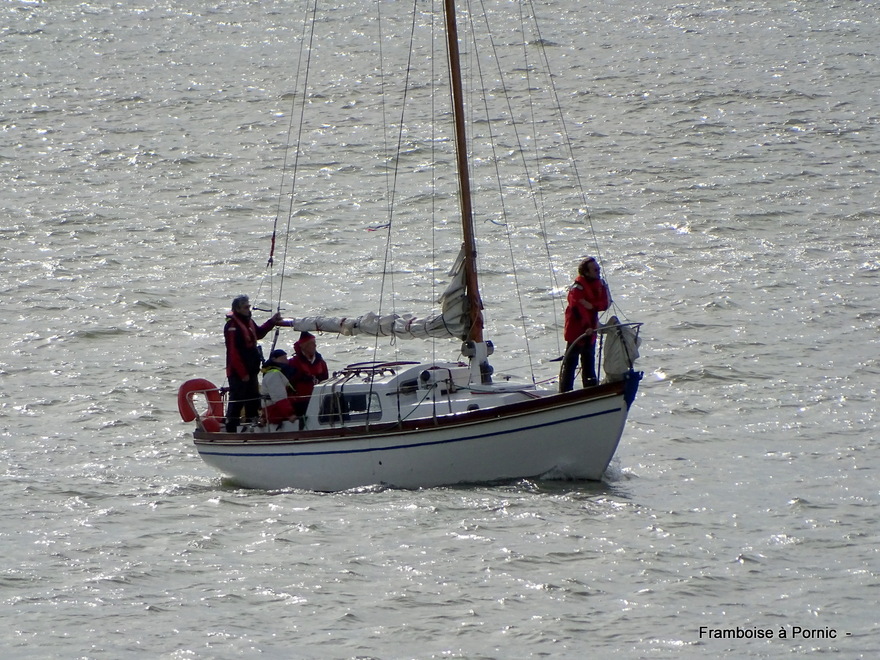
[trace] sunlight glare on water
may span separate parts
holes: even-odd
[[[619,308],[644,324],[641,368],[646,374],[617,456],[602,484],[541,481],[403,492],[374,487],[334,495],[240,490],[201,463],[174,406],[177,385],[193,376],[223,381],[222,323],[231,298],[242,292],[274,301],[261,281],[275,216],[299,39],[298,10],[281,1],[169,4],[9,2],[3,4],[4,101],[0,109],[0,164],[5,184],[0,204],[0,281],[6,306],[0,373],[4,567],[0,576],[6,624],[0,646],[22,658],[230,657],[582,657],[586,649],[606,657],[776,657],[808,653],[877,658],[877,428],[879,234],[877,186],[878,27],[870,2],[545,3],[536,6],[589,204],[587,214],[562,162],[538,172],[556,193],[547,227],[511,222],[511,244],[492,207],[479,209],[483,287],[497,372],[530,378],[529,357],[516,341],[526,334],[537,379],[555,376],[561,296],[580,258],[594,250],[587,223],[595,227],[605,273]],[[337,49],[315,76],[315,98],[328,125],[308,136],[321,161],[307,171],[316,192],[296,209],[283,302],[287,313],[362,313],[373,307],[385,246],[381,231],[385,159],[372,140],[383,117],[367,102],[379,83],[365,55],[380,40],[374,8],[364,21],[362,2],[336,2],[322,22]],[[408,189],[393,252],[398,311],[423,313],[442,286],[459,240],[449,211],[436,218],[437,263],[430,263],[425,222],[425,190]],[[374,344],[322,335],[319,348],[334,368],[372,357]],[[418,359],[450,347],[380,344],[381,357]],[[412,172],[430,162],[430,152],[414,137],[405,161]],[[556,281],[547,283],[547,256],[531,242],[544,234],[550,244]],[[390,59],[404,48],[390,31],[383,41]],[[489,3],[490,14],[512,17],[514,5]],[[502,258],[512,245],[518,261],[516,279]],[[517,284],[527,299],[522,311],[512,292]],[[443,179],[441,201],[455,193]],[[495,157],[513,161],[509,144]]]

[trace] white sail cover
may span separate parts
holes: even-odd
[[[464,254],[463,249],[459,254],[449,274],[451,278],[450,283],[437,301],[440,306],[440,313],[426,318],[417,318],[411,315],[402,316],[395,314],[380,315],[370,312],[357,317],[337,317],[311,316],[291,319],[291,324],[294,329],[300,331],[337,333],[347,335],[391,336],[408,339],[441,338],[452,338],[465,339],[468,330],[467,303],[465,281]]]
[[[632,368],[635,361],[639,356],[639,348],[641,341],[636,330],[630,325],[621,325],[616,316],[612,316],[601,331],[604,335],[604,343],[603,366],[609,383],[622,380],[627,372]]]

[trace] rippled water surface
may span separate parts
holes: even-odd
[[[641,366],[646,376],[617,456],[603,483],[533,482],[401,492],[375,488],[341,494],[241,491],[202,464],[175,409],[176,386],[194,375],[223,380],[221,324],[232,295],[259,294],[278,198],[300,33],[299,7],[286,2],[88,3],[9,1],[0,6],[3,82],[0,109],[0,283],[5,309],[0,360],[3,627],[0,646],[10,657],[373,658],[666,657],[878,656],[880,583],[877,422],[880,237],[878,202],[880,34],[871,2],[559,2],[537,6],[605,267],[618,306],[645,324]],[[363,3],[344,1],[329,7],[321,43],[338,44],[312,80],[328,128],[347,130],[341,154],[338,133],[314,129],[304,180],[312,192],[295,217],[284,303],[289,312],[360,313],[371,308],[385,249],[380,216],[384,162],[370,140],[381,119],[366,101],[377,82],[363,55],[379,40],[375,8],[361,27]],[[480,222],[485,295],[498,372],[552,379],[560,308],[551,294],[566,284],[579,257],[594,248],[562,165],[539,172],[556,187],[546,232],[558,283],[546,284],[547,255],[525,245],[538,229]],[[396,306],[415,312],[425,292],[426,229],[402,230],[394,251]],[[333,367],[372,357],[373,345],[322,336],[321,349]],[[438,261],[426,278],[439,288],[458,238],[442,221],[435,227]],[[381,346],[381,357],[425,357],[448,346]],[[403,189],[403,219],[418,220],[425,190]],[[413,137],[406,169],[417,172],[429,154]],[[383,34],[387,56],[397,54],[400,20]],[[491,2],[489,14],[511,16],[518,5]],[[517,278],[496,256],[514,247]],[[398,3],[382,3],[382,15],[407,10]],[[522,311],[512,293],[518,285],[529,301]]]

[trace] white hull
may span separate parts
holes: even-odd
[[[535,477],[550,473],[557,478],[600,480],[617,448],[640,374],[632,374],[627,382],[538,399],[530,402],[408,423],[385,431],[350,428],[334,431],[300,431],[265,433],[195,433],[195,446],[204,461],[245,487],[265,489],[294,488],[319,491],[336,491],[377,484],[401,489]]]

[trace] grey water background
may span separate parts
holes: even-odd
[[[640,366],[646,376],[617,455],[604,483],[536,482],[409,491],[370,488],[350,494],[238,490],[202,464],[176,411],[175,388],[192,375],[222,380],[221,322],[232,294],[256,291],[267,253],[288,119],[298,12],[285,2],[3,2],[0,27],[0,287],[4,308],[0,362],[1,650],[21,658],[276,658],[777,657],[798,655],[873,658],[880,653],[877,412],[880,249],[878,211],[878,6],[871,2],[561,2],[540,5],[611,288],[620,307],[646,325]],[[302,216],[292,248],[289,312],[369,310],[380,240],[344,202],[338,214]],[[521,334],[508,271],[491,266],[483,283],[498,371],[522,372],[523,355],[502,350]],[[557,321],[539,269],[524,249],[519,274],[531,296],[531,350],[540,378],[552,377]],[[584,219],[563,212],[546,227],[563,286],[585,249]],[[328,114],[359,102],[340,86],[359,54],[340,51],[341,63],[324,88]],[[324,336],[320,344],[332,367],[371,357],[367,344]],[[361,3],[341,2],[327,19],[337,33],[375,41],[370,26],[354,27]],[[362,173],[330,159],[317,172],[331,193],[357,183]],[[771,639],[712,639],[701,628],[774,631]],[[421,255],[395,254],[400,272],[422,274]],[[482,224],[487,250],[506,245]],[[824,631],[807,640],[796,628]]]

